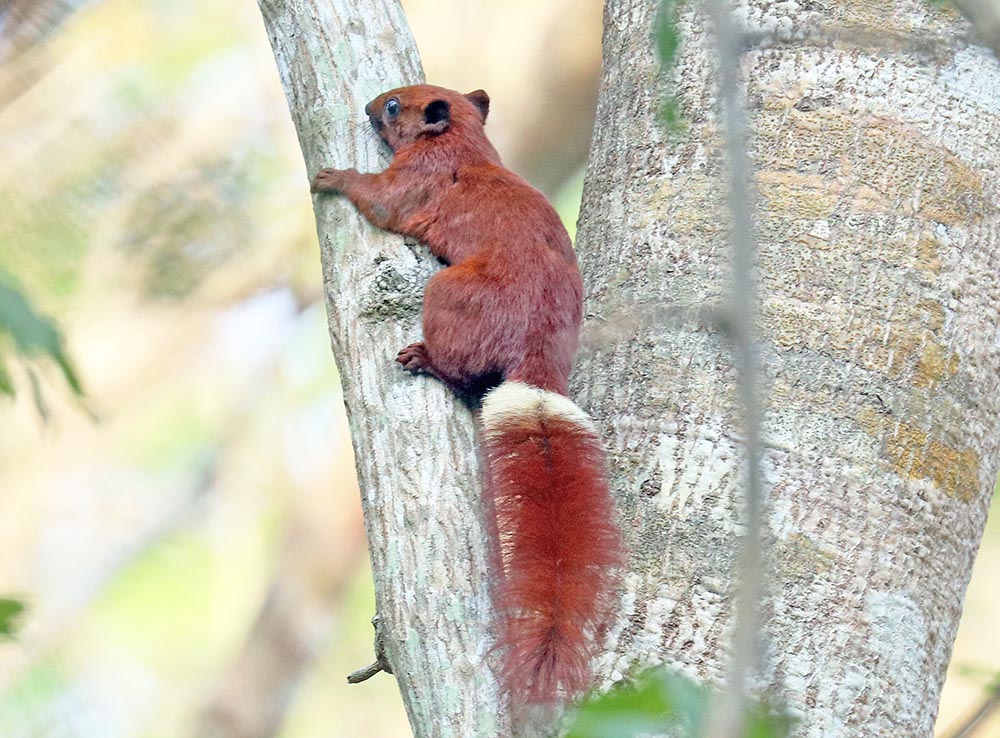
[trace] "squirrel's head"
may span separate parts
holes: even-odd
[[[420,139],[437,136],[449,130],[477,128],[481,131],[489,112],[489,96],[481,89],[464,95],[444,88],[428,85],[416,85],[391,90],[380,95],[366,105],[365,111],[378,135],[395,151]]]

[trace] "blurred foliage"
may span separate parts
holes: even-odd
[[[180,299],[191,295],[213,271],[223,267],[240,252],[240,247],[252,239],[247,219],[226,217],[225,210],[247,200],[255,192],[248,172],[234,169],[230,162],[223,160],[202,164],[197,171],[183,173],[175,180],[158,184],[138,194],[125,224],[125,237],[122,246],[129,256],[145,263],[142,290],[144,296],[155,299]]]
[[[24,605],[20,600],[4,597],[0,597],[0,638],[13,636],[19,627],[19,619],[25,609]]]
[[[0,0],[0,57],[16,53],[43,39],[57,29],[78,7],[91,0]]]
[[[65,350],[63,338],[52,320],[35,309],[11,277],[0,271],[0,393],[13,396],[15,392],[13,381],[5,365],[5,361],[11,350],[24,359],[33,359],[39,356],[46,356],[53,360],[60,370],[67,383],[78,396],[84,394],[76,372]]]
[[[956,664],[954,668],[956,673],[971,681],[978,683],[986,691],[997,689],[1000,685],[1000,673],[993,669],[977,665],[963,664]]]
[[[589,696],[580,707],[566,738],[639,738],[643,736],[667,734],[679,738],[696,738],[702,735],[716,701],[714,692],[677,672],[663,667],[648,670],[607,692]],[[749,706],[744,738],[783,738],[789,734],[791,720],[784,714],[757,703]]]
[[[670,77],[677,59],[681,43],[681,35],[678,19],[678,7],[681,0],[661,0],[654,21],[653,35],[660,64],[661,76],[665,79]],[[661,122],[667,132],[673,136],[680,136],[687,127],[687,122],[683,115],[678,98],[671,92],[665,93],[658,109]]]
[[[655,27],[654,32],[659,59],[663,71],[668,72],[673,69],[680,44],[680,33],[677,21],[677,0],[661,0],[655,20]]]

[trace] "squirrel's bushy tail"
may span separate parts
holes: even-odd
[[[497,644],[501,651],[500,684],[517,704],[553,703],[562,697],[572,697],[591,685],[590,662],[595,650],[597,635],[612,614],[615,569],[621,562],[621,543],[606,479],[604,450],[591,419],[567,397],[520,382],[507,381],[484,397],[481,419],[487,509],[494,513],[494,564],[499,571],[493,596],[497,615]]]

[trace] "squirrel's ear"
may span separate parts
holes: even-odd
[[[483,89],[479,89],[465,95],[466,98],[478,108],[482,122],[485,123],[489,112],[490,99],[487,93]]]
[[[429,133],[440,133],[447,129],[450,124],[450,104],[445,100],[439,99],[431,102],[424,108],[424,124],[423,131]]]

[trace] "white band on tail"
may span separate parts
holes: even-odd
[[[596,434],[596,428],[591,418],[569,399],[559,394],[541,389],[522,382],[506,381],[491,391],[485,396],[482,407],[481,420],[484,430],[488,431],[510,420],[515,420],[539,415],[574,423]]]

